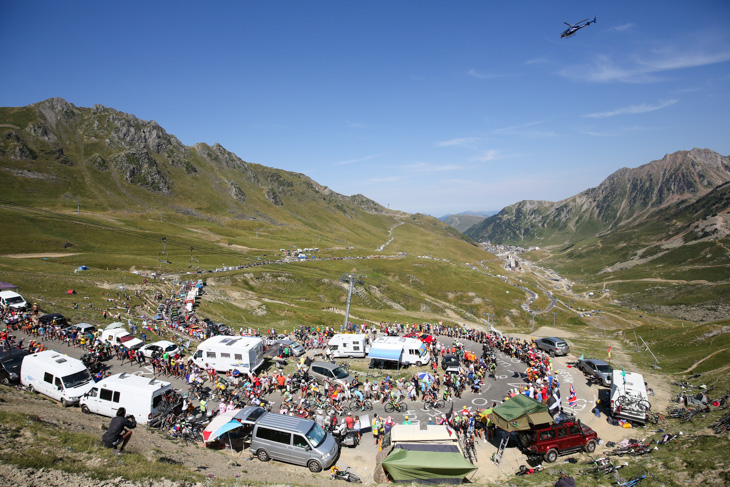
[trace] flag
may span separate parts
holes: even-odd
[[[547,400],[547,404],[550,415],[554,418],[560,413],[561,399],[560,392],[559,388],[554,388],[553,393]]]
[[[579,360],[583,360],[584,358],[584,354],[581,354],[580,358],[579,356]],[[610,355],[610,352],[609,353]]]
[[[573,408],[577,405],[577,399],[576,392],[574,388],[572,382],[570,385],[570,394],[568,400],[569,405],[572,409]]]
[[[447,421],[449,424],[453,421],[452,420],[454,413],[454,409],[453,402],[452,402],[450,411],[446,414]]]
[[[610,346],[609,345],[608,352],[608,358],[610,362],[611,359],[611,351],[612,347]]]

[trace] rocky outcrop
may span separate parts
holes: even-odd
[[[148,190],[168,195],[172,194],[171,187],[171,183],[168,178],[161,173],[155,160],[146,150],[134,150],[125,152],[116,156],[113,160],[114,166],[120,170],[124,178],[127,182],[141,187]]]

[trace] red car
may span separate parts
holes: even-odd
[[[404,335],[405,337],[412,338],[416,338],[425,343],[429,344],[433,342],[434,341],[434,337],[433,336],[426,333],[418,332],[413,332],[408,334]]]
[[[529,453],[543,456],[544,460],[549,463],[555,462],[559,455],[576,452],[582,450],[592,454],[596,448],[598,440],[597,433],[589,427],[582,424],[579,420],[574,420],[517,433],[518,438],[523,448]]]

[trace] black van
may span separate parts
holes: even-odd
[[[16,384],[20,382],[20,371],[23,359],[23,358],[29,354],[27,350],[6,347],[4,348],[0,348],[0,382],[7,385],[12,384]]]

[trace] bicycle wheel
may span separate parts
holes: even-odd
[[[385,405],[384,409],[386,413],[391,413],[394,411],[394,407],[392,403],[391,402],[387,402]]]
[[[363,402],[365,410],[367,410],[369,411],[373,409],[373,405],[372,401],[368,400],[366,400]]]
[[[434,403],[434,408],[437,409],[443,408],[445,404],[443,400],[437,400],[435,404]]]
[[[424,410],[428,410],[431,406],[432,402],[431,404],[430,401],[426,400],[425,402],[424,400],[423,408]]]
[[[408,408],[405,402],[403,402],[398,405],[398,411],[402,413],[406,412],[408,409]]]
[[[361,406],[359,401],[358,400],[354,400],[350,402],[349,406],[349,410],[353,412],[354,412],[361,409]]]
[[[360,483],[361,479],[356,475],[350,472],[347,472],[345,478],[346,481],[354,483]]]
[[[596,467],[591,468],[583,469],[579,470],[579,474],[582,475],[594,475],[598,472],[598,468]]]

